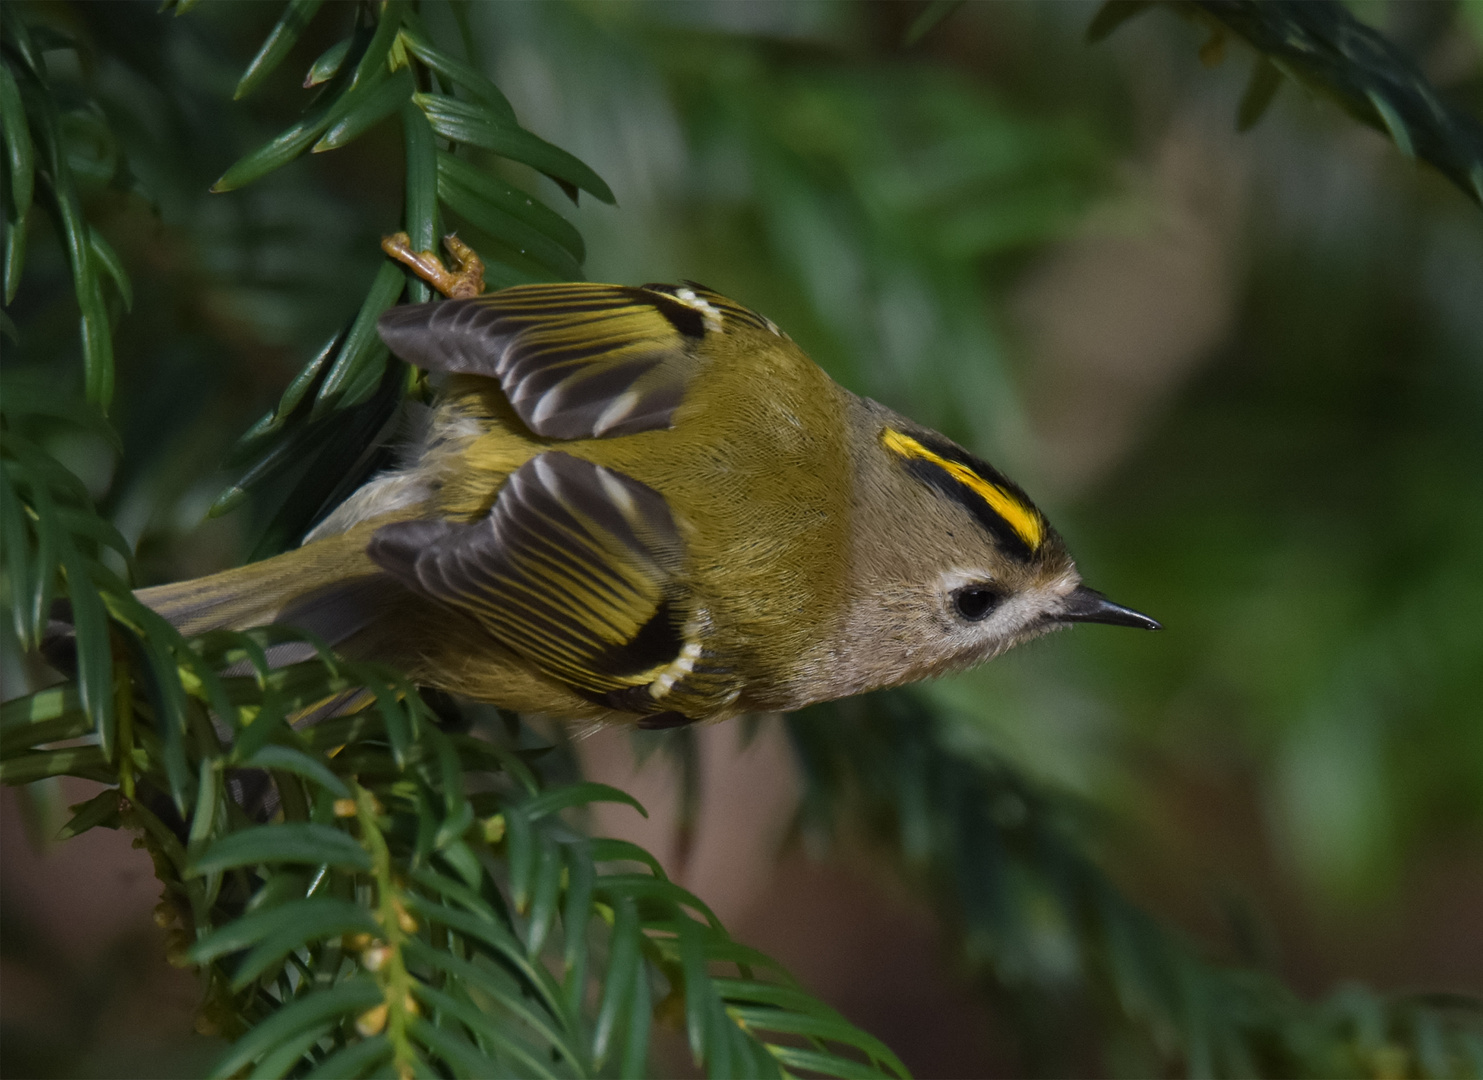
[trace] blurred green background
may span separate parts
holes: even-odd
[[[1158,637],[1087,628],[1050,638],[925,692],[947,711],[960,752],[1001,756],[1104,813],[1102,861],[1133,895],[1222,954],[1269,961],[1305,994],[1358,978],[1380,987],[1483,992],[1483,215],[1456,188],[1332,106],[1287,84],[1253,132],[1233,128],[1252,54],[1235,43],[1197,56],[1207,31],[1160,7],[1093,47],[1083,40],[1093,3],[968,3],[907,48],[919,3],[688,3],[469,3],[467,46],[531,129],[594,166],[619,203],[570,205],[550,181],[511,165],[507,176],[568,213],[588,241],[587,277],[628,283],[696,279],[770,315],[838,380],[962,441],[1023,483],[1065,535],[1090,583],[1165,622]],[[329,9],[259,96],[232,104],[236,79],[278,13],[278,4],[205,5],[178,19],[141,2],[47,8],[101,50],[98,69],[53,72],[97,93],[117,141],[98,125],[88,209],[128,265],[137,297],[117,329],[119,455],[87,440],[53,445],[138,549],[149,585],[241,562],[271,516],[270,499],[202,524],[207,506],[234,477],[218,463],[361,300],[401,210],[400,133],[389,123],[340,152],[306,158],[239,192],[206,193],[230,162],[289,123],[305,100],[295,76],[344,31]],[[190,1072],[189,996],[156,964],[180,1001],[125,1024],[138,1009],[146,917],[66,945],[66,924],[35,917],[53,891],[85,888],[29,854],[7,792],[2,927],[9,1062],[59,1075]],[[1369,2],[1353,9],[1392,37],[1456,105],[1483,112],[1483,5]],[[9,313],[28,332],[5,346],[4,378],[53,380],[76,370],[76,308],[62,251],[38,223],[24,285]],[[969,1005],[939,1011],[916,1056],[878,1029],[920,1073],[1014,1071],[1000,1020]],[[878,900],[840,897],[827,921],[869,924],[871,910],[919,911],[867,866],[850,880]],[[907,978],[880,975],[882,1002],[926,979],[954,983],[954,961],[942,955]],[[62,1003],[49,1019],[15,1005],[17,985]],[[782,958],[825,987],[804,942]],[[425,16],[446,41],[461,36],[440,5]],[[937,954],[930,926],[894,946]],[[776,882],[811,873],[792,855]],[[28,676],[8,655],[7,687]]]

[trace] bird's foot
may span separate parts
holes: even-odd
[[[475,251],[452,234],[444,237],[444,243],[456,269],[449,270],[434,251],[412,251],[409,235],[405,232],[399,232],[382,238],[381,247],[386,254],[409,267],[420,277],[446,297],[455,299],[479,296],[484,290],[484,265]]]

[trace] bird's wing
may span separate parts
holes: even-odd
[[[674,578],[681,565],[682,541],[663,496],[629,477],[556,450],[529,460],[511,475],[486,518],[465,525],[433,519],[395,523],[377,530],[367,550],[372,559],[416,591],[472,614],[500,641],[542,671],[591,698],[627,711],[659,713],[677,707],[665,698],[701,657],[700,631]]]
[[[386,311],[377,325],[383,339],[396,355],[430,370],[487,376],[496,379],[519,417],[533,432],[545,438],[568,439],[615,436],[669,427],[691,379],[702,366],[696,349],[709,334],[724,332],[728,319],[770,329],[768,321],[698,285],[631,287],[585,283],[517,286],[474,298],[399,307]]]

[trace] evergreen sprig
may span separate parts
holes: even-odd
[[[1122,1027],[1138,1034],[1144,1056],[1121,1064],[1134,1073],[1162,1073],[1172,1066],[1193,1077],[1483,1076],[1483,1001],[1458,995],[1383,995],[1354,984],[1315,1003],[1301,999],[1268,970],[1212,962],[1187,938],[1163,925],[1119,890],[1084,849],[1084,811],[1038,787],[1001,759],[968,760],[946,749],[942,719],[922,694],[894,691],[802,711],[789,718],[789,731],[806,775],[805,825],[833,835],[863,819],[898,858],[906,874],[926,883],[961,936],[963,954],[986,978],[1003,987],[1050,1033],[1057,1000],[1073,990],[1093,991],[1108,1035]],[[1064,1072],[1077,1064],[1056,1056],[1065,1046],[1052,1034],[1053,1045],[1026,1047],[1047,1071]],[[1033,1043],[1036,1024],[1027,1024],[1021,1034]]]
[[[203,967],[209,980],[202,1030],[236,1040],[213,1075],[360,1074],[390,1061],[401,1075],[422,1075],[433,1062],[459,1076],[580,1076],[643,1073],[653,1013],[683,1017],[692,1053],[711,1074],[772,1076],[796,1067],[831,1075],[906,1075],[890,1050],[799,989],[772,960],[731,940],[702,901],[667,879],[654,858],[635,844],[586,837],[565,815],[601,800],[638,804],[622,792],[598,783],[543,784],[525,752],[496,740],[446,732],[413,687],[394,672],[344,661],[323,650],[303,664],[273,668],[268,652],[303,638],[286,632],[215,633],[174,647],[192,663],[176,674],[177,708],[155,700],[144,664],[120,665],[116,697],[119,752],[104,753],[79,695],[68,685],[7,703],[0,718],[0,777],[11,784],[69,774],[116,785],[76,808],[65,836],[101,826],[135,830],[155,860],[174,960]],[[373,701],[362,711],[299,730],[289,721],[323,701],[358,694]],[[178,726],[190,769],[172,778],[165,765],[164,733]],[[269,791],[283,820],[263,824]],[[89,744],[53,747],[82,736]]]
[[[1447,102],[1413,62],[1384,35],[1359,20],[1340,0],[1104,0],[1087,27],[1087,40],[1098,43],[1132,19],[1159,5],[1201,20],[1212,32],[1200,51],[1201,60],[1212,66],[1223,60],[1227,39],[1235,35],[1258,54],[1237,113],[1237,129],[1244,132],[1259,122],[1286,78],[1333,100],[1357,120],[1389,136],[1405,157],[1430,163],[1474,201],[1483,206],[1483,122]],[[962,5],[964,0],[931,0],[909,26],[903,43],[914,46]]]
[[[1166,0],[1176,11],[1196,13],[1214,32],[1201,51],[1201,59],[1214,64],[1222,58],[1226,38],[1234,34],[1258,52],[1237,116],[1238,129],[1247,130],[1261,118],[1285,77],[1332,99],[1354,118],[1386,134],[1406,157],[1429,162],[1476,203],[1483,204],[1483,122],[1446,102],[1414,63],[1382,34],[1360,21],[1338,0]],[[1099,41],[1128,20],[1154,6],[1154,0],[1106,0],[1088,27],[1088,39]]]
[[[201,1029],[235,1040],[214,1074],[357,1076],[389,1066],[399,1074],[577,1076],[643,1073],[654,1013],[682,1022],[695,1060],[714,1075],[906,1076],[891,1051],[802,990],[768,957],[733,942],[700,900],[667,879],[654,856],[633,844],[587,837],[567,819],[596,800],[634,801],[603,784],[545,784],[522,752],[495,740],[445,732],[418,692],[395,671],[347,662],[293,631],[218,632],[188,641],[132,595],[129,544],[96,511],[84,485],[43,449],[47,434],[64,425],[118,442],[100,408],[112,379],[108,321],[87,320],[99,264],[128,285],[79,207],[53,120],[59,112],[33,39],[39,33],[6,6],[1,105],[12,199],[7,209],[7,287],[19,281],[29,201],[16,191],[34,176],[59,201],[58,230],[75,261],[91,405],[8,379],[1,414],[0,520],[6,591],[18,639],[77,677],[5,704],[0,715],[0,780],[17,785],[69,774],[110,786],[75,809],[62,837],[105,826],[137,832],[165,889],[158,916],[171,927],[171,958],[206,973]],[[439,199],[557,276],[571,276],[582,254],[580,237],[562,218],[454,155],[460,145],[479,146],[549,173],[575,200],[579,187],[611,202],[611,193],[584,164],[518,127],[494,85],[429,43],[408,4],[358,5],[353,35],[312,67],[310,81],[327,83],[307,119],[227,171],[218,190],[249,182],[310,148],[332,150],[397,112],[408,145],[407,228],[427,248],[438,234]],[[407,381],[374,335],[374,319],[407,288],[415,300],[426,292],[388,263],[347,329],[294,380],[279,407],[251,435],[259,457],[239,486],[245,489],[288,464],[315,464],[280,516],[280,538],[301,533],[303,516],[347,484],[346,474],[401,400]],[[249,91],[281,60],[318,5],[295,0],[250,67],[238,91]],[[330,704],[357,710],[300,731],[295,721]],[[532,274],[518,257],[503,263],[497,246],[485,258],[516,276]],[[284,667],[269,660],[284,648],[310,658]],[[42,167],[28,171],[30,145],[42,147]],[[456,85],[469,92],[473,105],[446,93]]]
[[[6,307],[14,300],[25,265],[27,238],[36,196],[40,195],[65,242],[65,251],[80,312],[80,330],[87,401],[106,410],[113,396],[114,374],[111,321],[104,281],[110,282],[125,309],[132,304],[132,287],[117,255],[107,241],[83,216],[80,188],[84,182],[114,182],[125,170],[105,118],[94,101],[59,102],[49,80],[43,51],[56,47],[78,52],[81,47],[73,38],[51,26],[29,28],[13,3],[0,10],[0,137],[5,149],[5,185],[10,195],[4,206],[4,294]]]
[[[229,167],[212,189],[224,193],[254,182],[305,154],[339,149],[395,116],[401,125],[405,154],[405,209],[402,224],[415,250],[432,250],[451,224],[481,253],[492,288],[530,281],[581,279],[585,248],[579,232],[554,210],[480,166],[478,154],[526,165],[554,181],[575,204],[582,190],[609,204],[615,199],[607,184],[579,159],[519,126],[508,100],[486,76],[433,43],[413,4],[394,0],[385,4],[355,4],[353,22],[350,34],[320,56],[309,69],[304,86],[317,90],[302,119]],[[214,516],[239,506],[251,491],[292,475],[291,490],[254,553],[270,555],[293,541],[385,461],[368,452],[409,388],[406,367],[391,357],[375,331],[376,318],[401,298],[418,303],[430,298],[427,284],[388,261],[373,281],[357,315],[292,380],[276,408],[245,434],[232,458],[246,471],[212,506]],[[295,0],[289,4],[237,84],[238,99],[258,89],[281,64],[322,6],[315,0]]]
[[[5,285],[9,299],[20,281],[34,192],[53,210],[81,311],[88,405],[9,381],[1,407],[0,531],[7,598],[19,641],[76,667],[76,678],[5,705],[0,716],[0,778],[17,785],[66,774],[110,785],[77,808],[63,836],[105,826],[135,831],[156,861],[174,958],[206,972],[205,1027],[235,1040],[217,1075],[365,1075],[389,1066],[406,1075],[632,1075],[643,1071],[653,1016],[681,1022],[695,1058],[711,1074],[905,1075],[891,1051],[800,990],[771,960],[731,940],[700,900],[674,884],[643,848],[585,835],[574,815],[597,800],[633,801],[602,784],[548,782],[519,731],[482,739],[448,729],[399,673],[339,659],[301,635],[275,630],[184,639],[131,595],[128,544],[95,510],[84,486],[44,450],[45,434],[60,425],[113,438],[104,413],[113,379],[105,277],[127,305],[128,276],[81,212],[78,183],[121,175],[117,156],[88,157],[76,136],[102,123],[87,102],[57,102],[35,39],[55,31],[31,26],[5,4],[0,96],[7,170]],[[835,831],[857,810],[882,829],[908,870],[929,881],[960,928],[969,960],[1028,1001],[1053,981],[1042,955],[1046,930],[1070,943],[1075,966],[1056,978],[1099,991],[1108,1027],[1126,1023],[1145,1034],[1157,1064],[1176,1062],[1193,1075],[1483,1075],[1483,1047],[1472,1002],[1383,997],[1355,987],[1306,1003],[1268,973],[1213,963],[1126,898],[1083,851],[1067,809],[1001,762],[969,761],[946,750],[937,720],[917,695],[890,694],[800,714],[789,723],[806,773],[808,820]],[[410,3],[337,6],[293,0],[238,84],[238,97],[262,87],[321,11],[349,13],[351,32],[311,64],[304,83],[317,92],[302,120],[227,171],[216,187],[228,192],[310,153],[338,149],[394,115],[403,128],[407,229],[417,246],[432,247],[447,218],[463,224],[500,283],[580,275],[581,237],[561,216],[483,168],[488,154],[546,173],[569,195],[613,196],[588,167],[518,126],[507,100],[477,69],[434,45]],[[282,546],[379,463],[366,452],[414,384],[374,336],[374,319],[399,297],[426,298],[425,287],[388,264],[375,278],[357,314],[305,368],[238,451],[246,471],[219,511],[273,479],[289,479],[290,493],[263,546]],[[327,702],[365,707],[301,730],[292,721]],[[268,658],[287,648],[309,658],[276,668]],[[56,597],[68,600],[66,619],[51,620]],[[47,35],[44,48],[78,46]]]

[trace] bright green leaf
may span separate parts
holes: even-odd
[[[432,45],[425,35],[409,26],[403,29],[403,38],[409,51],[433,71],[470,92],[484,108],[491,110],[496,118],[511,124],[515,123],[515,114],[508,100],[495,84],[473,68]]]
[[[131,282],[118,255],[97,230],[89,228],[89,245],[92,256],[118,290],[126,311],[131,311],[133,304],[133,294]]]
[[[585,257],[585,247],[579,231],[565,219],[529,195],[453,155],[444,152],[437,154],[436,165],[440,175],[446,175],[448,182],[475,193],[502,211],[532,227],[563,246],[579,261]]]
[[[275,1048],[328,1021],[353,1016],[379,1003],[383,997],[380,988],[369,979],[357,978],[325,991],[310,992],[275,1011],[271,1016],[241,1037],[216,1064],[210,1075],[221,1080],[234,1076],[241,1070]]]
[[[633,991],[636,970],[641,964],[639,941],[641,934],[635,905],[631,899],[624,898],[615,905],[615,922],[612,930],[609,960],[603,978],[603,989],[600,1009],[594,1027],[592,1057],[599,1067],[610,1052],[620,1017],[627,1007]]]
[[[631,806],[647,819],[647,812],[638,800],[626,792],[607,784],[589,781],[562,785],[551,789],[523,803],[521,808],[531,822],[536,822],[542,818],[568,808],[599,802],[619,803]]]
[[[243,98],[259,85],[287,56],[319,9],[324,0],[290,0],[279,19],[242,75],[233,94],[234,100]]]
[[[50,751],[22,753],[0,762],[0,781],[11,784],[26,784],[54,775],[72,775],[107,783],[115,778],[108,759],[97,746],[83,746]]]
[[[318,784],[339,798],[348,798],[350,794],[349,787],[322,762],[301,751],[282,745],[270,744],[264,746],[241,764],[246,767],[283,770],[301,776]]]
[[[365,908],[344,900],[321,897],[310,897],[291,900],[274,906],[262,908],[225,923],[193,944],[189,952],[192,963],[205,964],[224,956],[251,948],[286,932],[298,933],[302,930],[301,942],[336,934],[362,932],[377,934],[381,929]]]
[[[121,824],[121,808],[122,796],[117,788],[108,788],[84,802],[71,807],[74,815],[58,832],[56,839],[60,841],[72,838],[96,827],[118,828]]]
[[[413,98],[427,115],[435,132],[456,142],[479,147],[530,166],[554,179],[563,180],[589,192],[602,201],[611,204],[616,201],[608,185],[591,169],[574,156],[510,122],[502,122],[480,106],[440,94],[420,93]]]
[[[225,835],[217,840],[198,858],[192,861],[188,873],[193,876],[243,866],[278,863],[326,864],[348,870],[370,870],[370,855],[353,837],[331,826],[307,823],[286,823],[254,827]]]
[[[318,1042],[333,1030],[334,1024],[327,1023],[308,1030],[270,1050],[260,1058],[253,1070],[248,1076],[248,1080],[272,1080],[289,1075],[291,1071]]]
[[[305,1080],[343,1080],[347,1077],[365,1076],[371,1069],[391,1060],[394,1048],[383,1033],[372,1038],[353,1043],[328,1056],[314,1069],[305,1075]]]
[[[403,104],[411,99],[415,87],[410,69],[402,69],[380,82],[351,109],[338,119],[312,147],[310,152],[319,153],[339,148],[351,142],[400,109]]]
[[[34,189],[35,156],[27,119],[18,86],[8,67],[0,64],[0,131],[3,131],[11,204],[15,212],[15,221],[23,226],[32,201]]]
[[[440,152],[438,187],[439,197],[450,209],[493,238],[507,244],[528,258],[549,268],[558,279],[579,280],[583,277],[580,264],[568,249],[542,232],[497,206],[504,184],[478,174],[475,186],[465,186],[462,173],[442,166],[446,153]]]
[[[424,983],[414,983],[414,994],[422,1002],[456,1020],[485,1040],[498,1046],[503,1055],[513,1059],[519,1075],[528,1077],[555,1078],[558,1074],[552,1071],[549,1066],[507,1034],[507,1025],[501,1023],[501,1018],[483,1013],[473,1004],[459,1000]]]
[[[329,47],[314,62],[307,71],[303,86],[307,89],[327,82],[337,74],[343,64],[351,46],[351,39],[347,38]]]

